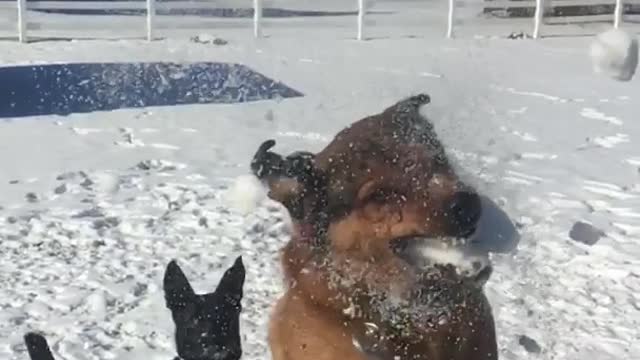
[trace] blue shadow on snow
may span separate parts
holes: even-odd
[[[139,107],[218,103],[225,104],[304,96],[303,94],[269,78],[243,65],[222,63],[194,63],[188,64],[166,63],[84,63],[29,66],[0,67],[0,118],[45,115],[63,115]]]

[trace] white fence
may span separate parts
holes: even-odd
[[[611,22],[617,29],[623,23],[624,5],[636,5],[640,4],[640,0],[515,0],[495,0],[481,3],[483,7],[516,9],[519,8],[533,8],[535,9],[532,21],[532,37],[537,38],[541,37],[541,33],[546,20],[554,19],[548,23],[556,23],[554,24],[578,22],[582,23],[589,22]],[[584,7],[605,6],[607,5],[615,7],[611,15],[583,15],[546,17],[544,13],[556,7]],[[455,9],[461,7],[467,8],[471,6],[478,6],[477,3],[471,5],[468,1],[460,0],[449,0],[449,14],[448,29],[447,33],[448,37],[452,37],[454,33],[455,18],[451,14],[455,14]],[[635,18],[640,21],[640,16]]]
[[[387,9],[411,2],[412,6],[433,7],[434,2],[413,0],[248,0],[161,0],[71,1],[54,1],[0,0],[0,11],[15,10],[15,33],[20,42],[27,42],[32,31],[51,25],[45,21],[51,11],[130,11],[140,15],[116,21],[92,17],[77,28],[81,31],[109,27],[130,27],[140,38],[144,33],[149,41],[156,39],[157,29],[187,29],[224,27],[224,21],[238,23],[238,19],[205,19],[185,21],[178,16],[166,16],[167,12],[179,10],[183,11],[233,9],[243,9],[252,12],[253,35],[258,38],[263,36],[263,9],[313,10],[349,12],[353,16],[354,37],[361,41],[366,38],[367,19],[374,4],[384,3]],[[534,38],[540,38],[545,22],[545,10],[551,7],[564,6],[616,5],[612,15],[579,16],[581,19],[588,18],[593,21],[609,21],[618,28],[623,22],[623,11],[625,4],[640,4],[640,0],[500,0],[489,1],[477,0],[438,0],[442,3],[441,9],[446,9],[443,32],[448,37],[454,37],[457,27],[458,9],[477,9],[480,14],[485,7],[500,8],[535,8],[532,23],[532,33]],[[66,22],[63,26],[67,30],[71,27]],[[310,21],[308,17],[303,21]]]

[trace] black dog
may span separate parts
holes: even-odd
[[[233,266],[225,272],[214,293],[196,295],[188,280],[176,262],[172,261],[168,264],[164,278],[164,288],[166,304],[171,311],[176,328],[175,337],[177,351],[180,359],[187,360],[239,360],[242,354],[239,326],[239,317],[241,309],[241,300],[243,296],[243,286],[245,278],[245,270],[241,257],[238,257]]]
[[[171,310],[176,329],[175,338],[178,355],[176,359],[185,360],[239,360],[242,354],[239,327],[239,319],[245,274],[245,269],[241,257],[238,257],[233,265],[224,274],[215,292],[202,295],[195,294],[186,277],[175,261],[171,261],[167,266],[164,277],[164,288],[166,305]],[[55,360],[44,336],[30,331],[23,337],[31,360]]]

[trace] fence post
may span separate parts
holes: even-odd
[[[451,38],[453,37],[453,33],[455,18],[455,4],[456,0],[449,0],[448,18],[447,33],[447,38]]]
[[[544,0],[536,0],[536,7],[534,17],[534,25],[533,38],[537,40],[540,36],[540,29],[544,14]]]
[[[147,10],[147,40],[151,42],[154,38],[154,27],[156,11],[156,3],[155,5],[156,0],[146,0]]]
[[[257,39],[262,37],[262,30],[261,26],[262,16],[263,9],[262,0],[254,0],[254,35]]]
[[[17,10],[18,20],[17,24],[18,28],[18,41],[24,43],[28,41],[27,36],[27,4],[26,0],[17,0]]]
[[[616,3],[614,13],[614,28],[619,28],[622,22],[623,9],[624,5],[622,0],[616,0]]]
[[[364,38],[364,33],[363,35],[364,29],[364,23],[366,8],[365,10],[366,3],[365,5],[365,0],[358,0],[358,6],[357,27],[357,40],[363,40]]]

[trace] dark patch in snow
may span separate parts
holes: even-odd
[[[80,183],[80,185],[84,188],[90,190],[91,186],[95,184],[94,183],[91,179],[87,178]]]
[[[25,195],[26,200],[31,203],[34,203],[39,201],[39,198],[36,193],[30,192]]]
[[[116,227],[120,224],[121,220],[117,217],[107,217],[93,221],[92,225],[94,229],[98,230],[102,230],[114,227]]]
[[[106,245],[106,242],[105,244],[104,240],[99,239],[92,242],[93,247],[97,247],[95,248],[101,247]]]
[[[304,96],[303,94],[269,78],[243,65],[222,63],[193,63],[189,64],[167,63],[80,63],[75,64],[57,64],[30,66],[0,67],[0,81],[3,85],[0,89],[0,117],[19,117],[43,115],[63,115],[130,108],[195,104],[226,104]]]
[[[103,211],[101,209],[97,208],[93,208],[85,210],[84,210],[76,214],[71,216],[71,218],[83,218],[90,217],[94,218],[99,217],[103,217],[104,215]]]
[[[528,39],[532,38],[532,36],[521,31],[519,32],[514,32],[508,35],[507,38],[510,39]]]
[[[137,282],[133,290],[133,292],[134,296],[139,297],[143,296],[147,291],[148,287],[148,285],[143,283]]]
[[[144,160],[138,163],[135,167],[140,170],[148,171],[152,170],[163,171],[173,171],[178,170],[176,166],[168,162],[161,160],[152,159],[150,160]]]
[[[201,44],[214,45],[220,46],[229,44],[227,40],[210,35],[205,34],[201,34],[190,38],[190,41]]]
[[[66,184],[62,184],[54,188],[54,193],[59,195],[64,193],[67,192],[67,186]]]
[[[518,341],[520,345],[524,347],[525,350],[530,353],[534,353],[537,354],[541,352],[542,350],[539,344],[533,339],[525,335],[520,335]]]
[[[606,235],[603,231],[597,228],[590,224],[578,221],[573,226],[569,233],[570,238],[578,242],[583,243],[587,245],[593,245],[597,243],[601,237]]]

